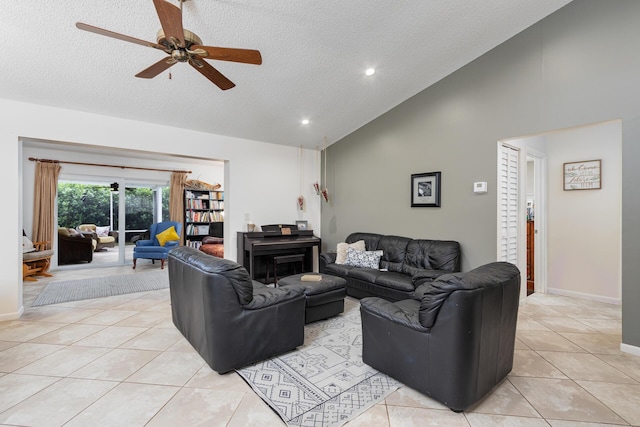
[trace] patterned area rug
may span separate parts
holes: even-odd
[[[305,344],[294,351],[256,364],[237,371],[253,389],[285,422],[289,426],[341,426],[386,397],[402,384],[390,377],[362,363],[361,322],[358,302],[347,298],[345,302],[345,314],[324,321],[316,322],[305,326]]]
[[[88,299],[162,289],[169,288],[169,282],[167,270],[156,271],[114,276],[99,277],[88,279],[84,279],[64,281],[57,281],[49,283],[32,303],[32,307]]]

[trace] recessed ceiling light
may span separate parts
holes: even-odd
[[[371,75],[375,74],[376,70],[374,68],[370,68],[366,70],[365,73],[367,76],[371,76]]]
[[[309,124],[309,120],[308,119],[304,119],[300,122],[304,125],[305,125]]]

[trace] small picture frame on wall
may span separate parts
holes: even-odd
[[[297,229],[303,231],[308,230],[308,221],[306,220],[296,220],[296,223]]]
[[[601,160],[588,160],[590,161],[568,162],[563,164],[563,190],[567,191],[576,190],[588,190],[601,189]]]
[[[441,207],[441,172],[428,172],[430,173],[411,174],[411,207]]]

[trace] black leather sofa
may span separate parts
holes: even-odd
[[[460,246],[458,242],[451,241],[427,240],[380,234],[359,232],[350,234],[345,240],[346,244],[364,240],[367,251],[383,250],[379,270],[335,263],[337,255],[334,251],[320,254],[319,272],[344,278],[347,282],[347,294],[354,297],[359,298],[370,296],[378,296],[391,301],[397,301],[409,298],[413,298],[415,289],[422,284],[430,282],[442,274],[451,273],[460,271]]]
[[[287,352],[303,344],[304,339],[305,297],[298,288],[271,288],[251,279],[245,268],[232,261],[212,256],[191,247],[178,247],[169,251],[168,258],[172,320],[175,325],[213,370],[223,373]]]
[[[520,288],[520,273],[515,265],[507,263],[492,263],[477,268],[469,272],[443,275],[431,282],[420,286],[416,291],[416,298],[393,303],[380,298],[365,298],[361,300],[363,343],[363,362],[397,379],[406,385],[440,402],[457,412],[465,410],[481,399],[495,386],[503,380],[512,369]]]

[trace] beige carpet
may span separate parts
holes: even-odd
[[[145,272],[115,276],[98,277],[97,278],[50,282],[32,303],[32,307],[81,300],[162,289],[169,288],[168,270],[159,270],[157,271]]]

